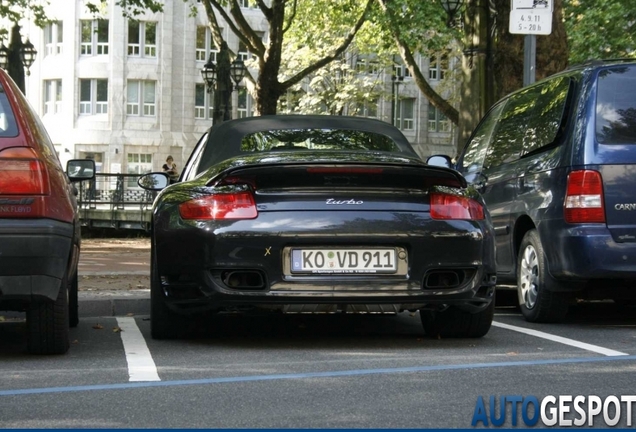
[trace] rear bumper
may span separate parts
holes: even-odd
[[[328,312],[377,313],[395,312],[453,305],[465,310],[476,312],[488,306],[493,299],[495,280],[494,271],[487,272],[484,268],[479,268],[460,286],[447,289],[440,288],[432,289],[423,288],[421,282],[386,278],[375,279],[367,278],[336,279],[283,282],[270,286],[265,280],[261,290],[228,287],[219,272],[203,270],[189,275],[182,274],[179,279],[161,277],[162,291],[166,303],[174,312],[191,313],[208,310],[234,310],[254,307],[280,310],[284,312],[307,313]],[[184,284],[184,279],[191,281]]]
[[[29,219],[16,220],[2,219],[0,225],[0,303],[12,301],[20,302],[29,301],[37,297],[55,300],[59,291],[61,281],[68,267],[73,241],[74,230],[72,224],[47,219],[27,220]]]
[[[617,243],[613,238],[609,230],[603,225],[567,225],[557,221],[548,221],[540,225],[540,234],[547,256],[549,272],[556,279],[577,281],[581,282],[586,281],[612,280],[621,282],[625,281],[633,285],[636,280],[636,242]]]

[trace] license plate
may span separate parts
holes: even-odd
[[[330,248],[319,249],[307,248],[291,249],[291,269],[293,273],[337,273],[341,274],[378,273],[395,273],[397,269],[395,248],[372,248],[364,249]]]

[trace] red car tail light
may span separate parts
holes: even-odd
[[[48,195],[50,190],[49,185],[49,180],[46,166],[38,157],[36,153],[33,149],[26,147],[15,147],[0,151],[0,195]]]
[[[433,219],[444,220],[451,220],[455,219],[468,220],[484,220],[484,208],[480,203],[470,198],[448,194],[434,193],[430,195],[430,214]]]
[[[568,176],[567,185],[567,191],[565,199],[564,217],[567,223],[605,223],[605,217],[603,189],[603,184],[600,172],[589,170],[572,171]]]
[[[216,194],[190,200],[179,205],[179,211],[182,218],[188,220],[217,220],[240,219],[252,219],[257,217],[257,211],[254,199],[252,193],[248,191],[224,194]]]

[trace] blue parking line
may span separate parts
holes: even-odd
[[[139,382],[131,382],[116,384],[39,388],[8,390],[0,390],[0,396],[9,396],[77,392],[107,390],[132,389],[158,387],[167,387],[193,385],[203,385],[229,383],[284,380],[295,379],[322,378],[401,373],[415,373],[439,371],[481,369],[507,367],[553,365],[591,363],[623,362],[636,359],[636,355],[615,357],[600,357],[565,359],[558,359],[506,362],[482,363],[451,365],[422,366],[395,368],[366,369],[335,371],[299,373],[244,376],[186,380]]]

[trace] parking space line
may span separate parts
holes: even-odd
[[[489,363],[459,364],[455,365],[451,364],[394,368],[367,369],[317,372],[243,376],[235,376],[214,378],[150,382],[124,383],[95,385],[4,390],[0,390],[0,397],[7,396],[66,393],[73,392],[152,388],[198,385],[207,385],[246,382],[253,382],[323,378],[348,377],[370,375],[379,375],[401,373],[420,373],[455,370],[487,369],[492,368],[579,364],[585,364],[615,362],[631,362],[636,361],[636,355],[626,356],[552,359]]]
[[[117,317],[118,326],[121,330],[120,333],[128,365],[129,377],[129,381],[161,381],[158,375],[157,368],[151,355],[144,338],[136,324],[135,319],[130,317]]]
[[[514,331],[549,340],[555,342],[575,347],[600,354],[607,356],[625,356],[630,354],[605,348],[598,346],[551,334],[531,329],[515,326],[493,321],[492,326]]]

